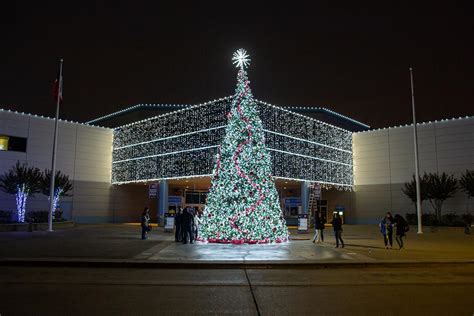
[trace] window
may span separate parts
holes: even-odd
[[[4,135],[0,135],[0,151],[11,151],[26,152],[27,139],[22,137],[17,137]]]
[[[0,136],[0,150],[8,150],[8,146],[9,138],[6,136]]]
[[[186,197],[185,202],[186,200],[186,204],[205,204],[206,202],[207,196],[207,192],[201,192],[189,191],[187,192],[186,193]]]

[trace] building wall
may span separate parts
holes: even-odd
[[[413,132],[412,126],[405,126],[357,133],[353,134],[354,195],[353,208],[351,218],[354,223],[377,223],[386,211],[403,214],[415,212],[415,207],[401,190],[405,182],[411,181],[414,171],[414,155]],[[435,172],[453,174],[457,179],[467,169],[474,169],[474,117],[418,124],[418,132],[420,172]],[[468,205],[466,196],[463,192],[459,191],[454,198],[447,200],[443,206],[443,213],[465,213]],[[423,212],[434,212],[428,200],[422,206]]]
[[[137,199],[124,199],[120,190],[112,190],[111,180],[112,143],[113,130],[70,122],[60,121],[58,135],[57,169],[68,175],[73,182],[73,197],[63,197],[60,206],[66,217],[78,222],[106,222],[121,221],[131,216],[122,214],[124,209],[128,210],[132,214],[133,209],[138,207],[135,203]],[[51,168],[51,164],[54,124],[54,120],[35,116],[0,110],[0,134],[27,138],[27,153],[8,151],[0,151],[0,174],[4,174],[9,169],[18,161],[25,162],[42,170]],[[27,200],[27,211],[47,210],[50,206],[46,196],[39,193]],[[0,191],[0,210],[15,210],[15,200],[13,196]],[[141,188],[141,194],[135,195],[147,197],[145,188]],[[144,202],[138,204],[141,209]]]

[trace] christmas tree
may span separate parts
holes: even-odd
[[[245,69],[248,65],[250,60],[245,50],[240,49],[234,54],[233,61],[239,69],[237,77],[237,85],[230,112],[228,114],[228,124],[226,128],[226,134],[217,156],[217,160],[206,205],[204,210],[202,227],[199,232],[199,239],[203,241],[240,244],[245,243],[266,243],[283,242],[288,240],[288,232],[279,201],[274,179],[271,173],[272,169],[271,157],[265,145],[264,132],[255,102],[253,98]]]

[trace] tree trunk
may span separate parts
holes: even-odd
[[[439,223],[441,222],[441,218],[442,208],[443,201],[439,200],[437,200],[435,201],[436,207],[436,213],[437,219]]]

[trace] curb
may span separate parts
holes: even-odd
[[[0,258],[0,266],[31,267],[54,267],[77,268],[129,268],[152,269],[329,269],[372,268],[405,267],[424,267],[422,268],[445,266],[459,266],[474,265],[474,260],[450,261],[382,261],[377,262],[359,261],[346,262],[336,261],[287,261],[283,262],[257,261],[240,262],[232,261],[213,262],[193,261],[162,261],[115,259],[104,260],[84,259],[53,259],[34,258],[30,259],[14,258]]]

